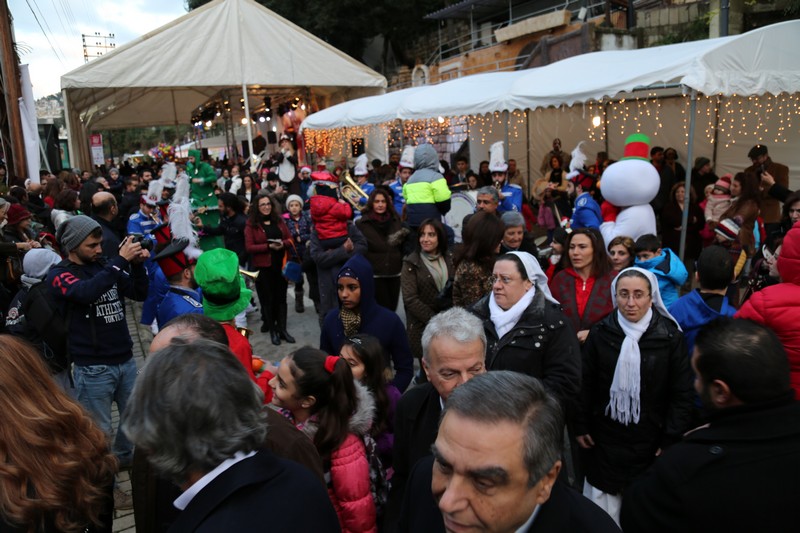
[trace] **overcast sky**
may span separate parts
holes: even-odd
[[[84,64],[83,49],[81,34],[93,35],[97,32],[103,35],[115,34],[114,43],[118,47],[185,14],[186,10],[184,0],[9,0],[9,6],[13,19],[15,36],[22,64],[29,64],[34,97],[40,98],[60,91],[60,76]],[[32,8],[50,40],[50,44],[35,20]]]

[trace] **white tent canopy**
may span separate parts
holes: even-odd
[[[66,99],[71,142],[81,151],[72,150],[73,158],[89,157],[84,136],[89,129],[166,125],[188,122],[194,110],[222,91],[229,89],[237,102],[244,85],[252,89],[269,89],[275,106],[277,97],[312,96],[320,101],[320,105],[383,91],[387,84],[384,77],[290,22],[251,0],[216,0],[105,55],[62,76],[61,85]]]
[[[384,108],[384,99],[390,99],[397,107],[392,119],[412,120],[446,116],[478,115],[497,111],[533,109],[552,106],[568,105],[611,97],[638,89],[668,85],[682,85],[706,94],[737,95],[751,95],[795,93],[800,87],[800,21],[787,21],[735,36],[627,51],[598,52],[580,55],[541,67],[522,71],[479,74],[457,79],[409,93],[401,91],[373,98],[355,100],[340,105],[347,106],[349,122],[336,125],[332,119],[319,126],[315,115],[309,116],[302,126],[307,129],[327,129],[344,126],[361,126],[387,121],[384,114],[380,114],[381,120],[373,120],[371,112],[364,110],[362,120],[352,120],[353,108]],[[337,111],[338,105],[326,110],[331,118]]]
[[[303,126],[313,129],[330,129],[380,123],[396,120],[398,107],[405,98],[428,88],[426,87],[416,87],[395,91],[382,95],[366,97],[348,101],[320,111],[311,115],[313,126],[308,126],[309,120],[304,121]]]

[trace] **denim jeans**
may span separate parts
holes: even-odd
[[[73,366],[73,374],[77,399],[92,416],[101,428],[110,438],[112,434],[112,401],[116,402],[120,415],[120,426],[123,419],[127,402],[132,390],[137,374],[136,362],[131,358],[127,362],[117,365],[101,365]],[[133,445],[118,427],[112,449],[122,464],[129,463],[132,459]]]

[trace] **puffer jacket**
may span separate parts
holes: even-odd
[[[645,261],[635,260],[635,266],[648,270],[656,275],[658,281],[660,293],[665,307],[668,308],[678,300],[679,296],[679,288],[686,282],[688,275],[686,268],[676,253],[667,247],[662,247],[662,254]]]
[[[417,359],[421,359],[422,355],[421,338],[425,327],[430,319],[436,314],[446,309],[446,302],[442,302],[437,299],[439,294],[432,276],[420,257],[419,251],[415,250],[403,260],[403,267],[401,275],[401,283],[404,308],[406,312],[406,328],[413,356]],[[453,265],[452,255],[449,251],[445,257],[448,273],[448,279],[452,279],[455,273]]]
[[[339,519],[343,533],[368,533],[377,532],[376,509],[371,490],[369,464],[363,439],[369,432],[374,418],[375,408],[374,399],[367,389],[359,383],[355,382],[358,399],[358,406],[349,421],[349,433],[343,442],[331,453],[330,460],[325,462],[325,476],[329,496]],[[313,417],[300,429],[312,439],[319,428]]]
[[[451,195],[447,182],[444,177],[439,171],[439,158],[432,144],[421,144],[415,149],[414,158],[415,171],[403,187],[402,194],[406,201],[406,221],[410,227],[418,227],[426,218],[436,218],[449,212]]]
[[[694,393],[683,336],[676,324],[653,309],[652,321],[638,343],[641,354],[640,370],[641,374],[640,395],[641,416],[638,424],[624,425],[611,419],[605,412],[611,398],[609,393],[621,347],[625,337],[618,320],[618,314],[615,310],[593,327],[583,347],[583,380],[580,411],[574,426],[576,435],[590,434],[595,444],[586,454],[586,477],[591,485],[609,494],[619,494],[652,464],[657,450],[678,441],[689,426]]]
[[[509,370],[526,374],[539,379],[556,396],[569,416],[577,406],[576,402],[581,386],[580,349],[576,335],[559,306],[546,300],[542,291],[537,288],[534,299],[511,330],[500,339],[490,316],[489,301],[490,295],[485,296],[469,310],[482,320],[487,338],[486,357],[486,369],[491,370]]]
[[[316,194],[309,199],[311,217],[317,234],[319,239],[323,240],[347,236],[348,232],[347,223],[353,215],[352,210],[349,204],[339,202],[337,199],[321,194]]]
[[[775,332],[785,349],[790,365],[790,376],[796,399],[800,400],[800,326],[800,254],[800,223],[796,223],[786,235],[777,264],[782,283],[767,287],[753,294],[736,314],[735,318],[749,319],[769,327]]]

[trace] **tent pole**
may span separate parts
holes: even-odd
[[[505,129],[504,136],[505,134],[504,142],[507,152],[506,160],[510,159],[510,150],[511,152],[509,141],[509,128],[510,114],[508,110],[504,111],[505,119]]]
[[[526,136],[526,159],[527,181],[527,187],[526,192],[527,200],[530,201],[531,179],[531,157],[530,134],[530,126],[529,121],[530,109],[526,109],[525,112]]]
[[[692,165],[687,163],[685,177],[685,196],[683,208],[679,254],[680,259],[683,261],[685,254],[687,229],[691,194],[691,173]],[[692,88],[690,98],[690,117],[688,138],[687,161],[693,161],[693,146],[695,129],[697,102],[697,91]]]
[[[246,84],[242,83],[242,90],[244,101],[247,137],[248,143],[250,166],[249,164],[250,172],[255,172],[256,168],[255,161],[255,155],[253,152],[253,140],[251,120],[250,114],[248,97]]]

